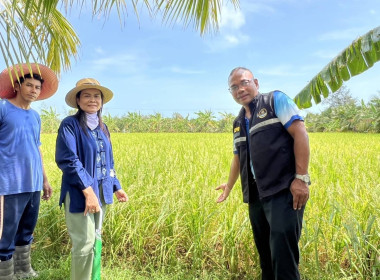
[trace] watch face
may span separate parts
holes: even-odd
[[[310,176],[308,174],[302,175],[300,175],[296,174],[296,178],[297,178],[307,183],[310,183]]]

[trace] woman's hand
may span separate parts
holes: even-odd
[[[119,202],[127,202],[129,199],[127,195],[124,190],[121,189],[117,191],[116,190],[115,194]]]
[[[93,214],[100,211],[100,206],[98,200],[98,199],[91,186],[90,186],[83,190],[83,191],[85,198],[85,209],[84,214],[86,217],[87,213],[91,213]]]

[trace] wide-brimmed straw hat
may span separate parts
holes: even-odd
[[[73,108],[78,108],[77,105],[76,97],[77,93],[85,89],[96,89],[100,90],[103,94],[103,104],[104,104],[111,100],[113,96],[113,92],[109,89],[105,87],[100,85],[100,84],[96,79],[90,78],[83,78],[76,83],[76,87],[69,91],[66,95],[66,96],[65,100],[68,105]]]
[[[4,99],[8,99],[13,98],[16,94],[14,90],[14,84],[18,81],[20,77],[24,77],[27,74],[38,74],[44,80],[40,94],[36,100],[42,100],[50,97],[57,91],[58,87],[58,79],[55,73],[49,68],[41,64],[33,63],[25,63],[23,64],[18,64],[10,67],[2,71],[0,75],[0,98]]]

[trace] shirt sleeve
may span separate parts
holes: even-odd
[[[281,91],[275,91],[274,94],[274,107],[275,113],[285,128],[288,129],[291,124],[296,120],[304,120],[302,116],[300,115],[299,110],[297,106],[294,101]]]
[[[113,151],[111,139],[109,138],[110,148],[110,161],[111,168],[113,171],[113,192],[115,192],[121,189],[121,185],[119,180],[118,179],[116,174],[117,174],[114,168],[114,162]],[[105,127],[109,136],[110,137],[110,133],[107,126],[104,124]]]
[[[94,181],[91,175],[87,172],[82,163],[79,159],[77,149],[75,131],[74,127],[68,123],[62,123],[59,129],[57,137],[56,148],[56,162],[58,166],[62,171],[66,181],[71,185],[78,187],[82,190],[94,184]]]
[[[4,100],[0,100],[0,125],[1,125],[5,116],[6,112],[6,102],[8,101]]]

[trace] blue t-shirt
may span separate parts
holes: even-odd
[[[5,195],[29,192],[41,191],[43,183],[42,162],[39,147],[41,145],[40,140],[41,121],[37,112],[32,109],[25,110],[16,106],[4,99],[0,101],[0,195]]]

